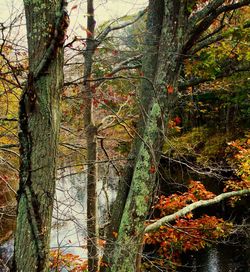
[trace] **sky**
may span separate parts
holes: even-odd
[[[96,21],[100,24],[107,20],[114,19],[128,14],[132,14],[137,12],[145,7],[148,1],[146,0],[95,0],[94,3],[95,7]],[[0,0],[0,22],[2,22],[9,18],[12,11],[19,11],[21,12],[23,8],[22,4],[22,0]],[[71,11],[72,17],[79,18],[80,14],[86,14],[86,0],[69,0],[69,10],[72,6],[77,5],[77,9]]]
[[[123,16],[135,14],[139,11],[146,7],[148,0],[94,0],[95,14],[95,19],[98,26],[107,21],[114,20]],[[68,0],[68,10],[70,14],[70,25],[68,29],[68,33],[69,39],[75,36],[80,37],[86,37],[86,32],[82,29],[86,28],[87,11],[86,13],[86,0]],[[6,25],[13,20],[12,16],[16,17],[15,16],[23,11],[23,0],[0,0],[0,23],[4,23]],[[18,33],[20,37],[19,44],[26,44],[25,38],[26,34],[26,29],[24,24],[21,27],[13,31],[14,36]],[[71,10],[72,6],[77,6],[77,8]]]

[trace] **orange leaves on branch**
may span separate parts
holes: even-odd
[[[176,220],[176,223],[172,226],[162,226],[157,232],[145,234],[144,240],[146,244],[150,245],[154,245],[158,248],[157,252],[160,257],[169,261],[177,263],[181,261],[179,260],[181,252],[191,251],[196,251],[203,248],[208,244],[207,240],[211,240],[220,238],[225,236],[229,234],[232,229],[232,225],[224,222],[223,219],[219,219],[214,216],[205,215],[200,218],[196,219],[183,219],[183,218]],[[186,217],[192,217],[189,213]],[[165,266],[168,264],[166,262]]]
[[[206,190],[205,186],[200,182],[199,181],[195,181],[191,180],[190,183],[189,187],[189,191],[188,192],[194,195],[197,199],[198,200],[206,200],[211,199],[215,197],[215,194],[211,192]]]
[[[232,225],[228,223],[224,222],[224,220],[213,216],[203,215],[201,218],[193,219],[193,213],[189,212],[183,217],[176,217],[174,225],[164,225],[160,227],[158,231],[150,233],[146,233],[144,237],[144,241],[146,245],[154,245],[160,258],[166,260],[164,267],[168,266],[169,261],[177,263],[180,262],[180,253],[190,250],[196,251],[203,248],[208,244],[207,240],[219,239],[220,237],[224,237],[230,233],[232,229]],[[154,209],[159,211],[161,217],[167,215],[172,214],[184,207],[200,200],[205,200],[216,197],[212,192],[207,191],[203,184],[197,181],[190,181],[188,191],[182,194],[173,194],[167,197],[162,195],[154,206]]]
[[[154,207],[160,211],[160,215],[163,216],[170,214],[171,214],[192,203],[201,200],[206,200],[215,197],[215,195],[211,192],[207,191],[202,183],[197,181],[190,181],[190,183],[188,191],[182,194],[172,194],[172,195],[168,197],[164,196],[161,196],[159,200],[155,206]]]
[[[225,183],[226,185],[224,189],[225,193],[227,191],[235,191],[245,189],[249,189],[250,187],[250,134],[248,131],[245,138],[241,139],[228,143],[229,147],[228,150],[230,155],[228,159],[228,162],[234,170],[236,175],[237,175],[237,178],[233,180],[229,180]],[[231,206],[235,206],[236,202],[241,199],[240,198],[235,196],[236,197],[230,198],[229,202]]]
[[[62,271],[62,269],[67,269],[67,271],[74,272],[86,271],[87,269],[87,260],[81,258],[77,255],[76,255],[69,253],[63,253],[62,251],[58,250],[52,250],[50,253],[50,270],[55,271]]]

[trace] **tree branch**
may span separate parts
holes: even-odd
[[[131,70],[136,69],[141,67],[141,65],[140,63],[136,64],[131,64],[131,62],[138,61],[142,58],[142,54],[140,54],[135,56],[134,56],[127,59],[117,64],[108,75],[100,78],[91,79],[85,80],[87,81],[96,82],[94,86],[94,87],[98,87],[103,81],[107,80],[116,79],[116,77],[114,78],[113,76],[117,73],[121,71],[127,70]],[[66,82],[64,85],[65,87],[67,86],[74,85],[78,85],[82,82],[78,81],[83,79],[83,77],[81,77],[76,79],[75,80],[70,82]]]
[[[235,73],[250,71],[250,63],[246,64],[237,66],[232,64],[224,68],[223,71],[222,71],[215,76],[213,77],[203,77],[191,78],[191,79],[179,84],[178,89],[181,90],[185,90],[186,88],[196,86],[200,84],[208,82],[214,80],[219,79],[233,75]]]
[[[10,118],[4,117],[0,117],[0,123],[1,121],[8,122],[16,122],[19,120],[16,118]]]
[[[214,0],[211,4],[211,5],[210,9],[208,4],[204,9],[203,8],[204,14],[202,13],[202,9],[199,13],[200,15],[197,14],[197,18],[194,17],[190,19],[190,26],[188,30],[188,35],[189,37],[184,47],[184,53],[191,49],[194,44],[198,40],[202,33],[208,29],[216,18],[221,14],[225,12],[231,11],[247,5],[250,4],[250,0],[243,0],[236,3],[227,5],[221,6],[221,1],[225,2],[221,0]]]
[[[132,21],[124,23],[120,25],[112,27],[113,22],[99,34],[96,38],[96,46],[94,47],[98,47],[111,31],[113,31],[121,29],[131,25],[138,21],[146,12],[147,10],[147,8],[138,13],[138,14]]]
[[[176,218],[183,216],[197,208],[204,207],[218,203],[225,199],[235,196],[242,196],[250,194],[250,189],[245,189],[243,190],[235,191],[231,192],[223,193],[219,195],[212,199],[206,200],[201,200],[191,204],[185,207],[178,211],[173,214],[165,216],[162,218],[151,224],[146,227],[144,232],[147,233],[152,232],[157,230],[162,226],[172,221],[176,220]]]
[[[224,2],[224,0],[213,0],[213,1],[208,3],[208,5],[204,7],[204,8],[193,15],[189,20],[189,32],[192,32],[191,29],[195,29],[194,28],[198,22],[207,16],[217,8],[223,4]]]
[[[202,49],[209,46],[210,45],[218,41],[222,40],[225,36],[225,34],[223,33],[219,33],[218,35],[212,36],[211,37],[200,42],[196,43],[196,45],[191,48],[190,51],[186,52],[188,56],[193,55],[198,52]]]
[[[19,147],[19,144],[3,144],[5,145],[0,145],[0,151],[2,148],[2,150],[6,149]]]

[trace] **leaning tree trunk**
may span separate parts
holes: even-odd
[[[64,1],[60,0],[51,1],[41,0],[24,1],[28,36],[29,58],[29,77],[21,98],[19,111],[20,133],[19,132],[21,162],[20,163],[20,185],[18,193],[18,204],[17,225],[15,237],[15,247],[13,267],[13,271],[34,272],[48,271],[49,257],[49,247],[53,202],[55,190],[56,162],[60,115],[59,104],[60,96],[60,92],[63,86],[63,52],[62,47],[64,39],[64,33],[68,25],[66,19],[64,11]]]
[[[155,77],[155,73],[157,66],[157,61],[159,41],[160,37],[162,24],[164,5],[164,0],[150,0],[149,3],[147,21],[147,31],[145,37],[145,43],[143,57],[143,62],[142,73],[143,75],[141,91],[139,95],[141,115],[138,125],[138,134],[142,135],[145,124],[146,117],[154,94],[152,91],[152,85]],[[126,164],[123,174],[120,179],[116,200],[112,206],[112,210],[111,221],[108,228],[106,242],[103,259],[103,264],[109,264],[113,254],[115,238],[114,233],[117,233],[118,231],[126,201],[128,195],[133,173],[136,154],[137,154],[140,142],[140,138],[136,136],[130,153],[128,162]],[[102,266],[101,271],[106,271],[106,266]]]
[[[136,271],[137,261],[140,257],[140,250],[142,243],[146,217],[151,203],[155,186],[156,174],[160,159],[162,147],[164,142],[164,124],[166,124],[167,117],[175,100],[175,93],[172,91],[176,89],[181,63],[180,55],[181,57],[184,35],[183,31],[186,23],[185,7],[185,0],[172,0],[170,1],[165,1],[164,8],[164,15],[158,57],[158,62],[154,85],[152,88],[154,95],[153,103],[148,116],[143,137],[137,157],[130,190],[122,217],[112,263],[111,272],[131,272]]]

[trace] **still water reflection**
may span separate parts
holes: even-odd
[[[243,248],[239,246],[222,245],[218,245],[211,248],[205,251],[197,253],[193,255],[189,256],[189,259],[185,268],[180,269],[179,272],[250,272],[248,265],[249,260],[245,250],[241,249]]]

